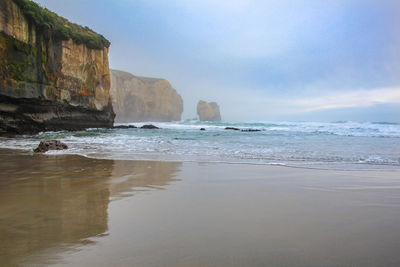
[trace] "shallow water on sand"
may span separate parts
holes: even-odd
[[[134,266],[400,266],[400,177],[399,172],[313,170],[272,166],[255,166],[239,164],[220,164],[185,162],[127,161],[97,160],[67,155],[42,155],[0,150],[0,265]]]

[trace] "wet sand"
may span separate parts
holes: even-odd
[[[94,160],[76,156],[56,156],[36,155],[0,149],[0,266],[58,265],[65,266],[400,266],[400,172],[310,170],[272,166],[175,162]]]

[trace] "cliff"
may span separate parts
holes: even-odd
[[[219,107],[217,103],[213,102],[208,103],[202,100],[201,99],[198,103],[197,108],[197,113],[201,121],[210,121],[217,122],[221,121],[221,117]]]
[[[29,0],[1,0],[0,7],[0,133],[33,133],[49,130],[74,130],[93,127],[111,127],[115,116],[113,110],[109,93],[110,87],[110,79],[108,57],[108,48],[110,44],[103,36],[97,34],[88,28],[74,24]]]
[[[183,101],[180,95],[171,86],[167,80],[161,79],[138,77],[126,72],[115,70],[111,70],[111,96],[113,105],[116,115],[116,122],[123,122],[161,121],[176,121],[181,120],[181,115],[183,111]]]

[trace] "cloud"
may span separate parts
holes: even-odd
[[[297,1],[289,0],[276,1],[244,0],[217,1],[209,0],[156,0],[150,1],[124,0],[125,3],[141,3],[148,8],[155,10],[163,9],[166,18],[164,22],[174,28],[174,32],[179,32],[180,38],[193,39],[204,47],[221,56],[243,58],[255,58],[275,56],[298,48],[308,42],[320,42],[314,37],[326,34],[340,23],[342,12],[350,5],[344,0],[329,1],[311,0],[301,0]]]
[[[311,95],[307,97],[300,97],[297,95],[269,95],[261,91],[255,91],[250,94],[245,94],[243,89],[239,88],[232,88],[228,98],[220,94],[215,94],[213,100],[217,100],[221,105],[221,109],[225,119],[232,120],[250,120],[254,119],[265,120],[275,120],[281,118],[290,120],[290,118],[313,118],[312,114],[319,114],[320,111],[330,111],[333,117],[336,112],[341,111],[339,119],[346,119],[346,116],[350,116],[353,110],[365,110],[369,108],[376,111],[378,106],[383,106],[394,105],[400,107],[400,87],[393,87],[391,88],[362,89],[352,91],[340,92],[334,91],[329,93],[325,92],[321,95]],[[378,117],[382,114],[377,114]],[[322,117],[317,118],[322,120]]]
[[[360,90],[348,92],[338,92],[332,93],[322,96],[312,97],[300,99],[297,99],[292,102],[294,106],[299,108],[300,111],[305,112],[325,110],[334,109],[347,108],[364,107],[368,107],[380,104],[400,104],[400,87],[393,88],[385,88],[369,90]]]

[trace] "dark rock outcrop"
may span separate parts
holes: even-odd
[[[113,129],[136,129],[137,127],[133,125],[122,125],[118,126],[114,126]]]
[[[143,129],[160,129],[160,128],[156,126],[149,124],[151,125],[144,125],[140,128]]]
[[[240,131],[245,132],[259,132],[262,130],[256,129],[243,129]]]
[[[240,129],[239,128],[231,127],[226,127],[225,130],[231,130],[236,131],[240,131]]]
[[[181,115],[183,111],[183,102],[182,98],[171,85],[167,80],[154,78],[138,77],[126,72],[115,70],[111,70],[111,96],[115,113],[117,122],[137,122],[154,121],[158,122],[173,121],[177,121],[181,120]]]
[[[221,117],[219,107],[217,103],[213,102],[208,103],[204,101],[200,100],[198,103],[197,108],[197,113],[199,117],[200,121],[208,121],[217,122],[221,121]]]
[[[50,150],[63,150],[68,149],[68,146],[64,143],[58,140],[44,140],[46,141],[41,141],[39,145],[34,151],[36,153],[44,153]]]
[[[262,130],[258,129],[241,129],[234,127],[226,127],[225,130],[239,131],[244,132],[259,132]]]
[[[108,58],[108,50],[109,42],[88,28],[73,24],[51,12],[40,7],[32,1],[24,0],[1,0],[0,5],[0,134],[14,133],[19,134],[30,134],[42,131],[57,130],[76,130],[90,128],[112,127],[115,115],[113,110],[109,93],[110,85],[110,78]],[[42,16],[44,21],[38,22],[34,14]],[[52,23],[46,24],[45,19],[53,18]]]
[[[207,129],[203,128],[200,128],[200,131],[205,131]]]

